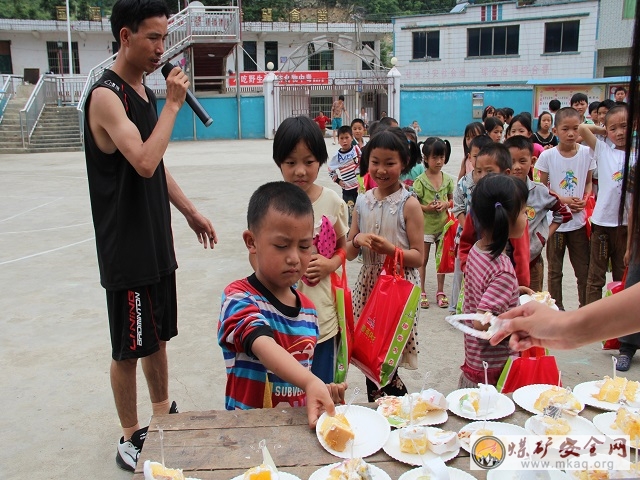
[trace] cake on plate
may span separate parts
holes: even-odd
[[[629,435],[631,442],[637,442],[640,438],[640,413],[635,413],[623,407],[620,407],[617,412],[615,421],[612,427],[621,430],[625,435]]]
[[[353,458],[342,462],[337,466],[330,470],[328,480],[374,480],[369,465],[361,458]]]
[[[461,396],[459,400],[459,404],[460,410],[464,413],[475,416],[484,416],[494,411],[496,407],[499,398],[499,394],[493,385],[483,384],[479,384],[479,390],[470,392]]]
[[[327,416],[324,420],[320,428],[320,433],[329,447],[334,450],[341,452],[345,450],[347,443],[355,437],[354,433],[346,417],[342,414],[337,414],[334,416]]]
[[[635,399],[640,383],[636,381],[630,381],[623,377],[617,377],[613,379],[607,376],[606,375],[598,393],[592,396],[598,400],[613,403],[617,403],[621,398],[631,403],[636,403]]]
[[[555,419],[549,416],[538,415],[531,418],[531,430],[538,435],[566,435],[571,431],[571,427],[567,420],[563,418],[559,418]]]
[[[403,452],[413,454],[425,454],[429,446],[427,438],[427,428],[420,426],[408,426],[410,427],[405,427],[399,430],[399,436],[400,450]]]
[[[582,405],[572,392],[562,387],[553,386],[550,388],[542,392],[534,403],[534,409],[541,411],[543,411],[550,406],[557,406],[567,413],[574,415],[577,415],[582,409]]]
[[[381,407],[380,411],[384,417],[395,417],[402,420],[409,420],[411,416],[411,409],[413,409],[413,419],[418,421],[423,418],[431,411],[443,410],[447,410],[447,402],[445,396],[439,392],[433,389],[426,389],[419,393],[406,394],[402,397],[390,396],[384,396],[375,401]]]
[[[429,449],[436,455],[443,455],[444,453],[453,451],[459,447],[458,437],[456,433],[457,432],[432,429],[427,431],[427,435],[426,437]]]
[[[278,478],[277,472],[274,471],[270,466],[263,464],[252,468],[245,472],[243,476],[243,480],[277,480]]]
[[[164,467],[161,463],[153,462],[146,460],[143,467],[144,476],[145,480],[185,480],[185,477],[181,469],[173,469]]]

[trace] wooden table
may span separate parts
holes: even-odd
[[[142,468],[145,460],[161,462],[159,427],[164,431],[165,464],[172,468],[182,468],[186,476],[207,480],[230,480],[262,462],[262,456],[257,444],[261,439],[265,439],[278,469],[295,475],[306,480],[316,469],[341,460],[326,451],[318,442],[315,431],[308,428],[306,408],[276,408],[239,411],[218,410],[157,416],[152,418],[146,439],[133,480],[143,480]],[[381,450],[365,460],[379,467],[389,474],[392,479],[396,479],[405,472],[416,467],[396,461]],[[470,470],[469,454],[461,448],[459,455],[446,465],[469,472],[476,478],[486,479],[485,471]],[[450,412],[446,423],[437,427],[456,432],[472,421],[460,418]],[[522,426],[532,414],[516,406],[516,412],[500,421]],[[600,411],[588,406],[580,415],[590,420]],[[375,408],[375,404],[364,405]]]

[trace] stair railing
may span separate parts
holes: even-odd
[[[31,141],[31,138],[44,107],[48,104],[57,104],[58,100],[57,80],[55,75],[44,74],[41,75],[37,84],[24,107],[20,112],[20,120],[23,148],[27,148]]]
[[[23,76],[1,74],[0,77],[0,125],[4,117],[4,113],[9,101],[16,93],[17,84],[21,84],[23,81]]]

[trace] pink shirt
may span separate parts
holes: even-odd
[[[479,249],[476,243],[471,249],[467,261],[465,275],[465,291],[463,309],[464,313],[475,313],[479,310],[486,311],[498,315],[518,305],[518,283],[513,265],[507,255],[502,254],[494,260],[489,253]],[[483,360],[488,363],[488,383],[495,385],[510,354],[508,339],[496,346],[491,346],[488,341],[464,334],[465,362],[462,369],[466,377],[473,382],[484,382]],[[473,327],[469,320],[468,324]]]

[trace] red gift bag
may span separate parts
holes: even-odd
[[[344,250],[340,249],[335,252],[341,257],[342,263],[342,270],[340,276],[335,272],[331,272],[331,281],[332,291],[338,319],[339,331],[339,337],[336,349],[336,363],[334,377],[334,383],[340,383],[345,381],[351,356],[353,343],[353,338],[354,318],[352,296],[351,291],[348,286],[346,271],[346,255]]]
[[[416,318],[420,294],[420,288],[404,278],[403,252],[397,248],[394,256],[387,256],[384,267],[363,309],[354,331],[352,356],[351,361],[372,381],[380,388],[387,385],[397,369],[400,358],[408,340]]]
[[[455,239],[459,221],[449,212],[449,218],[443,229],[443,233],[440,239],[436,253],[436,272],[442,274],[453,273],[455,269],[456,248]]]
[[[593,213],[595,206],[595,199],[593,195],[589,195],[586,200],[586,204],[584,209],[586,218],[586,225],[585,223],[587,238],[590,238],[592,229],[591,221],[591,217]]]
[[[544,348],[535,346],[522,352],[520,357],[510,357],[508,360],[498,381],[497,388],[500,393],[511,393],[521,387],[529,385],[538,384],[559,385],[559,373],[555,357],[547,354],[548,353]]]
[[[617,293],[623,290],[626,282],[627,272],[626,267],[621,281],[614,281],[607,284],[607,290],[604,297],[607,297]],[[602,350],[618,350],[620,347],[620,343],[617,337],[612,339],[609,339],[602,342]]]

